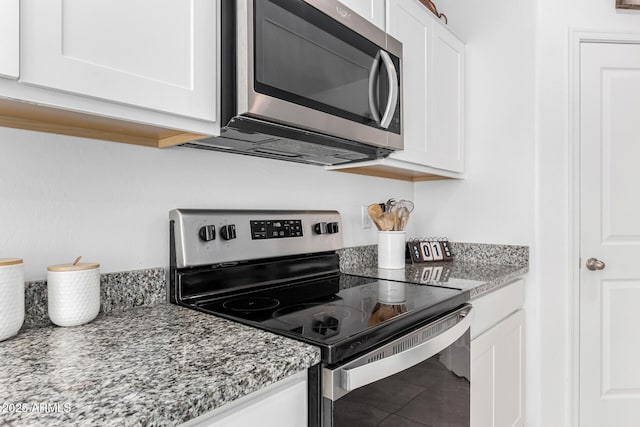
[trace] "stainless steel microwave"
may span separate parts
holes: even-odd
[[[220,137],[213,137],[187,145],[320,165],[338,164],[384,157],[393,151],[403,148],[402,121],[402,44],[336,0],[222,0],[221,5],[221,121],[224,125]]]

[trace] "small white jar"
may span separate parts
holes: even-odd
[[[24,322],[25,312],[24,277],[23,260],[14,258],[0,258],[0,341],[4,340],[17,334]]]
[[[93,263],[79,263],[77,264],[64,264],[49,266],[47,275],[48,313],[51,320],[54,324],[65,327],[82,325],[91,321],[97,316],[100,308],[100,275],[99,264]]]

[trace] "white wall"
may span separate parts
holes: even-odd
[[[413,185],[407,182],[326,171],[320,167],[184,148],[156,149],[109,142],[4,128],[0,128],[0,257],[19,257],[25,260],[26,281],[45,279],[47,265],[70,262],[80,254],[87,260],[101,263],[102,273],[153,267],[168,267],[168,211],[175,208],[217,208],[338,209],[342,216],[345,247],[376,243],[375,229],[362,230],[360,226],[360,206],[389,199],[413,198]]]
[[[452,180],[420,183],[416,185],[416,205],[422,209],[420,228],[425,235],[444,235],[455,241],[490,242],[529,245],[533,240],[533,184],[534,86],[533,25],[534,5],[528,0],[509,1],[489,0],[478,2],[466,2],[451,0],[439,0],[436,6],[449,17],[449,25],[466,43],[466,79],[465,138],[467,143],[466,156],[466,180],[460,181]]]

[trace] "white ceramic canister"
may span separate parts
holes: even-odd
[[[14,258],[0,258],[0,341],[15,335],[23,325],[25,314],[24,273],[23,260]]]
[[[405,231],[378,231],[378,267],[385,269],[405,269]]]
[[[49,266],[47,276],[48,302],[48,311],[51,321],[55,324],[61,326],[78,326],[89,322],[97,316],[100,308],[100,275],[99,264],[93,263],[79,263],[75,264],[63,264]]]

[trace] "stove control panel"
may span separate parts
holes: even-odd
[[[303,237],[302,220],[298,219],[288,220],[284,219],[280,220],[250,220],[251,236],[252,240],[261,239],[271,239],[295,237]]]
[[[169,213],[176,268],[181,268],[292,255],[334,251],[343,247],[342,232],[340,222],[340,215],[337,211],[271,210],[228,210],[176,209]]]

